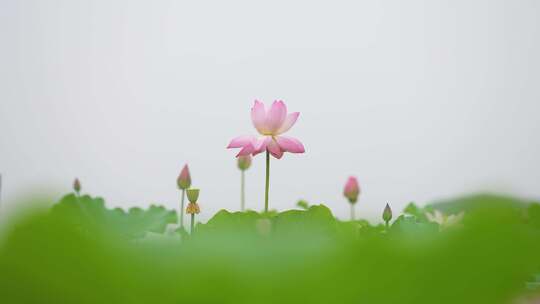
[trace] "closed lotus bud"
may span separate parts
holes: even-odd
[[[186,212],[188,214],[198,214],[200,213],[200,209],[198,204],[196,203],[190,203],[187,205]]]
[[[351,176],[347,181],[344,190],[344,195],[349,201],[352,204],[356,203],[358,199],[358,197],[360,193],[360,188],[357,180],[356,177]]]
[[[245,155],[243,156],[239,156],[237,159],[237,164],[239,169],[243,171],[247,170],[251,165],[252,161],[252,159],[251,155]]]
[[[78,178],[76,178],[73,183],[73,188],[76,193],[79,193],[81,189],[81,185],[80,182]]]
[[[382,217],[385,222],[389,222],[392,218],[392,211],[388,203],[387,203],[385,208],[384,209]]]
[[[187,191],[187,195],[189,202],[194,204],[198,202],[197,201],[199,196],[199,189],[188,189]]]
[[[189,169],[187,163],[183,168],[177,180],[177,184],[179,188],[179,189],[184,190],[188,189],[191,185],[191,179]]]

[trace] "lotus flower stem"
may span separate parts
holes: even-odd
[[[350,215],[351,221],[354,221],[355,219],[355,204],[350,204]]]
[[[195,215],[193,212],[191,215],[190,231],[190,232],[192,235],[194,231],[194,227],[195,219],[194,221]]]
[[[269,188],[270,168],[270,154],[268,150],[266,152],[266,174],[265,193],[265,212],[268,212],[269,198]]]
[[[241,172],[241,211],[244,211],[245,209],[245,172],[243,169]]]
[[[180,217],[180,227],[183,228],[184,226],[184,207],[185,193],[185,189],[182,189],[181,200]]]

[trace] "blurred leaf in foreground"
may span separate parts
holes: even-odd
[[[400,216],[386,234],[382,225],[371,226],[364,222],[343,222],[336,220],[326,206],[313,206],[306,210],[287,211],[276,214],[260,214],[252,211],[232,213],[222,210],[206,224],[201,224],[194,235],[181,243],[175,238],[158,242],[129,241],[99,227],[115,227],[111,224],[102,225],[99,221],[109,221],[108,212],[101,212],[99,200],[95,204],[87,207],[86,214],[94,214],[91,221],[76,212],[63,211],[29,217],[13,226],[5,239],[0,242],[0,296],[3,303],[207,303],[418,303],[473,303],[508,304],[530,292],[527,284],[540,268],[540,230],[519,210],[506,206],[482,207],[466,213],[462,228],[439,232],[437,224],[419,221],[411,215]],[[266,221],[269,233],[261,234],[257,227],[261,220]],[[82,225],[76,226],[74,216],[79,216]],[[489,206],[489,200],[481,204]]]
[[[72,193],[63,197],[52,209],[53,214],[60,215],[68,221],[74,226],[84,230],[93,229],[102,229],[111,233],[116,233],[125,238],[130,239],[144,237],[146,232],[164,233],[167,224],[172,224],[177,222],[177,216],[175,211],[152,205],[146,210],[136,207],[132,208],[127,212],[119,208],[113,209],[107,209],[104,200],[100,198],[93,198],[87,195],[78,197]]]

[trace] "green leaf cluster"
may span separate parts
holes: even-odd
[[[109,234],[114,234],[126,239],[135,239],[144,237],[147,232],[163,233],[168,224],[177,223],[178,219],[175,211],[165,209],[164,207],[152,205],[146,210],[137,207],[131,208],[127,212],[120,208],[110,209],[106,208],[105,201],[101,198],[94,198],[87,195],[79,197],[73,194],[65,195],[57,204],[55,204],[50,212],[55,216],[61,217],[70,223],[72,227],[88,233],[94,234],[98,232]]]

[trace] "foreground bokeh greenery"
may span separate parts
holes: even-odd
[[[102,199],[83,196],[67,195],[48,212],[35,212],[10,226],[7,237],[0,242],[0,303],[511,303],[534,296],[537,291],[535,281],[540,270],[540,205],[508,197],[486,196],[473,196],[420,207],[410,203],[401,215],[394,211],[394,220],[388,230],[382,225],[371,225],[366,221],[344,222],[337,220],[326,206],[302,204],[304,210],[267,213],[219,211],[207,224],[198,224],[192,236],[183,231],[166,232],[166,225],[177,221],[176,214],[161,207],[152,207],[148,210],[134,209],[127,212],[118,209],[108,210]],[[450,213],[466,211],[461,224],[443,229],[437,223],[429,222],[426,213],[437,209]]]

